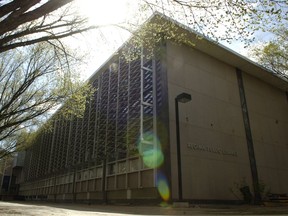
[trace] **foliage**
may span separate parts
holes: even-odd
[[[214,0],[210,1],[190,0],[139,0],[139,10],[131,23],[127,28],[131,30],[146,19],[148,15],[157,11],[165,15],[181,22],[207,37],[217,40],[223,40],[232,41],[239,39],[249,42],[253,39],[252,35],[254,31],[268,27],[283,26],[287,26],[287,12],[288,10],[287,1],[254,0],[250,1],[244,0]],[[74,0],[10,0],[0,2],[0,52],[18,47],[36,43],[43,41],[48,41],[52,42],[61,38],[87,31],[98,26],[88,26],[85,18],[76,15],[76,10],[71,10],[71,4]]]
[[[248,190],[249,186],[246,180],[246,178],[242,178],[239,182],[234,182],[234,186],[231,188],[230,189],[231,193],[239,200],[243,200],[247,203],[251,203],[252,199],[253,198],[248,196],[249,192],[247,194],[247,188]],[[242,191],[244,191],[245,189],[245,196]]]
[[[253,198],[249,188],[249,184],[247,183],[246,178],[242,178],[239,182],[234,182],[234,186],[231,188],[230,189],[231,193],[239,200],[241,200],[240,196],[241,197],[242,195],[243,200],[247,203],[252,203],[252,198]],[[262,201],[267,199],[267,198],[270,193],[270,187],[269,187],[261,180],[259,180],[257,189],[261,197],[261,199]]]
[[[68,4],[74,0],[50,0],[46,1],[36,0],[8,0],[6,1],[0,1],[0,52],[4,52],[15,48],[29,45],[45,41],[52,43],[59,40],[59,39],[86,31],[97,27],[87,26],[86,19],[76,15],[75,10]]]
[[[287,28],[279,28],[274,30],[274,32],[276,36],[276,38],[266,44],[262,45],[259,45],[255,47],[251,50],[251,56],[255,58],[257,62],[261,64],[265,67],[271,70],[275,73],[287,79],[288,81],[288,56],[287,52],[288,48],[288,32]]]
[[[78,16],[74,8],[70,4],[74,0],[0,0],[0,52],[1,56],[0,69],[0,145],[2,149],[0,157],[15,151],[18,143],[25,143],[28,138],[27,134],[45,120],[45,115],[50,114],[55,107],[60,106],[66,99],[71,98],[61,110],[63,116],[80,115],[85,108],[85,100],[92,91],[90,86],[79,83],[71,71],[74,66],[77,71],[77,61],[60,39],[96,28],[98,26],[88,26],[85,18]],[[250,1],[242,0],[216,0],[210,1],[188,0],[140,0],[141,10],[140,20],[146,17],[141,15],[148,11],[153,12],[158,11],[177,20],[182,22],[205,36],[215,39],[232,41],[236,39],[251,41],[253,32],[264,27],[268,23],[269,27],[285,25],[287,21],[287,1],[279,1],[257,0]],[[190,43],[184,32],[179,33],[178,28],[175,24],[167,24],[159,22],[152,24],[146,24],[141,30],[136,32],[133,43],[141,47],[145,41],[148,54],[154,52],[154,45],[160,43],[165,39],[172,39],[178,43]],[[125,27],[130,30],[136,30],[129,25]]]
[[[0,91],[0,146],[3,150],[0,156],[0,158],[16,150],[16,146],[20,147],[24,140],[28,139],[27,132],[35,130],[41,124],[49,117],[55,108],[60,105],[70,97],[75,98],[69,108],[70,114],[80,115],[83,110],[83,101],[89,93],[91,88],[88,84],[85,85],[77,79],[76,73],[77,67],[78,60],[71,55],[67,55],[67,47],[64,52],[55,51],[54,47],[46,43],[40,43],[21,49],[12,50],[1,54],[0,67],[0,78],[1,82]]]
[[[287,17],[288,5],[287,1],[280,1],[258,0],[249,1],[245,0],[214,0],[210,1],[190,0],[142,0],[144,3],[144,8],[153,12],[157,11],[162,13],[169,17],[177,20],[203,35],[214,40],[219,41],[224,40],[230,42],[237,40],[241,40],[249,43],[254,40],[253,34],[255,31],[262,30],[266,30],[267,27],[271,28],[277,26],[286,26],[288,21]]]
[[[3,180],[2,178],[5,173],[6,170],[8,170],[6,169],[10,167],[13,161],[13,157],[6,157],[4,158],[0,158],[0,173],[1,185],[2,187],[2,180]]]
[[[263,200],[267,200],[269,195],[271,192],[271,188],[264,183],[264,181],[260,180],[259,179],[258,185],[258,189],[257,189],[261,196],[262,201]]]
[[[85,18],[78,16],[75,10],[70,4],[73,0],[8,0],[0,2],[0,114],[0,158],[4,157],[24,148],[37,136],[37,132],[33,132],[68,98],[72,98],[73,102],[66,106],[61,112],[63,116],[72,115],[80,116],[84,112],[85,106],[83,102],[92,90],[90,86],[81,82],[77,75],[78,65],[83,58],[78,54],[67,48],[61,39],[73,35],[92,29],[97,27],[88,26]],[[49,128],[49,122],[43,128]]]
[[[144,45],[150,56],[155,50],[155,45],[167,40],[172,40],[179,44],[185,44],[194,46],[198,39],[206,38],[207,40],[233,42],[236,40],[240,40],[244,42],[248,45],[254,40],[253,34],[257,31],[270,29],[274,26],[287,26],[287,15],[288,7],[287,2],[283,1],[272,2],[264,1],[245,1],[217,0],[209,1],[187,0],[182,1],[174,0],[142,0],[142,6],[139,12],[143,14],[135,18],[125,27],[121,27],[133,32],[133,37],[129,42],[138,48]],[[181,23],[183,28],[187,28],[191,31],[197,32],[196,37],[191,40],[184,31],[179,30],[178,24]],[[144,22],[139,31],[138,24],[146,20],[148,16],[142,15],[149,11],[159,16],[153,17],[153,22]],[[168,19],[172,18],[174,22],[164,22],[161,15]],[[125,55],[129,58],[133,58],[129,49]],[[135,52],[135,59],[139,53]],[[174,20],[179,23],[176,24]]]
[[[190,35],[188,31],[183,30],[178,26],[181,24],[174,22],[170,22],[168,17],[166,17],[162,14],[157,13],[151,18],[141,26],[141,28],[134,32],[133,31],[133,36],[127,43],[121,51],[121,54],[125,57],[127,61],[132,61],[138,59],[142,54],[148,59],[154,56],[162,56],[162,46],[167,40],[171,40],[180,45],[185,44],[189,46],[194,46],[194,40],[188,36]],[[196,34],[197,39],[202,39],[202,37]]]

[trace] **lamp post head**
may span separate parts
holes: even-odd
[[[175,98],[178,102],[185,103],[186,103],[192,100],[192,98],[190,94],[186,93],[182,93],[180,94]]]

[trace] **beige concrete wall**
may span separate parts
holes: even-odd
[[[288,135],[288,101],[285,92],[277,89],[253,77],[244,74],[243,78],[249,114],[253,140],[254,141],[255,155],[258,168],[259,179],[267,186],[271,188],[271,192],[276,193],[288,193]]]
[[[47,196],[48,200],[56,198],[58,200],[67,201],[71,200],[71,196],[73,195],[73,188],[74,188],[76,200],[82,201],[87,200],[100,200],[103,198],[102,193],[102,166],[91,167],[75,172],[75,188],[73,186],[74,172],[72,172],[33,182],[25,183],[21,184],[20,191],[20,195],[36,199],[40,196]],[[156,200],[160,198],[157,190],[154,186],[154,169],[145,168],[142,161],[138,158],[133,157],[131,160],[127,158],[127,163],[130,161],[136,161],[139,166],[136,170],[130,171],[126,173],[119,173],[109,174],[106,171],[106,191],[108,200],[143,199],[149,199]],[[97,168],[101,171],[101,176],[97,176]],[[122,164],[123,160],[117,162]]]
[[[246,140],[240,103],[236,73],[234,68],[202,53],[194,49],[183,46],[176,45],[170,42],[167,45],[167,60],[169,104],[170,132],[172,179],[172,198],[178,198],[176,145],[175,128],[175,97],[182,92],[186,92],[192,95],[192,101],[185,104],[179,104],[181,144],[182,163],[183,195],[183,199],[237,200],[237,197],[230,191],[232,190],[240,197],[236,184],[240,184],[244,179],[251,188],[251,178]]]

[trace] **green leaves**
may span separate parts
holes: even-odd
[[[228,42],[239,40],[249,44],[253,41],[253,36],[251,36],[251,32],[253,33],[259,30],[263,30],[267,28],[267,26],[276,25],[287,26],[287,14],[288,8],[287,1],[252,0],[251,1],[243,0],[213,0],[209,1],[191,0],[182,1],[174,0],[163,0],[159,1],[151,0],[144,0],[145,4],[149,5],[150,10],[158,11],[188,26],[207,37],[217,41],[222,41],[224,40]]]
[[[252,57],[253,57],[261,64],[271,70],[275,73],[279,75],[288,80],[288,56],[287,52],[288,48],[288,30],[285,28],[280,27],[280,28],[275,29],[271,29],[276,36],[276,38],[269,42],[261,45],[256,46],[255,48],[251,50],[252,52]]]
[[[30,133],[38,129],[55,111],[55,109],[63,104],[66,100],[70,98],[69,102],[62,109],[62,117],[71,116],[81,116],[85,109],[85,105],[86,97],[90,97],[91,93],[91,86],[82,82],[77,78],[79,60],[76,54],[68,51],[69,49],[62,50],[56,49],[48,43],[39,43],[25,48],[9,51],[1,54],[0,65],[0,79],[1,83],[0,88],[0,148],[5,149],[4,154],[0,158],[4,155],[11,153],[19,148],[20,144],[27,142],[28,143],[30,139],[23,139],[23,133]],[[44,128],[50,127],[47,122]]]

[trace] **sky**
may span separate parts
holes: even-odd
[[[88,18],[91,25],[102,26],[94,30],[90,31],[75,38],[70,44],[74,49],[81,50],[86,56],[86,63],[82,67],[82,78],[87,79],[129,38],[131,34],[126,30],[115,26],[123,23],[132,18],[133,9],[137,7],[137,1],[121,0],[76,0],[75,4],[78,10],[79,14]]]
[[[77,37],[77,43],[73,43],[72,47],[88,54],[86,58],[86,63],[81,68],[81,77],[85,80],[89,78],[122,44],[131,36],[130,32],[122,28],[117,27],[114,25],[120,25],[124,23],[133,21],[137,22],[139,19],[139,8],[138,1],[136,0],[131,1],[127,0],[76,0],[76,5],[78,12],[82,15],[86,16],[91,24],[102,26],[98,29]],[[230,43],[223,41],[222,44],[242,55],[247,56],[248,54],[248,50],[243,42],[237,41]],[[270,39],[270,36],[263,33],[257,33],[257,39],[264,40]],[[149,11],[146,17],[148,17]]]

